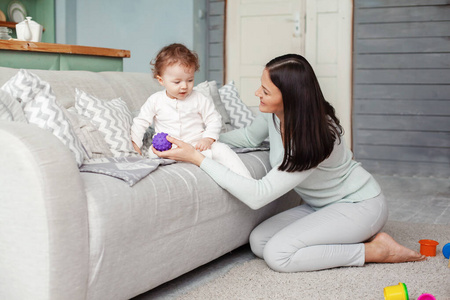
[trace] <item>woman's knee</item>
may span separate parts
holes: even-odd
[[[263,256],[266,263],[272,270],[279,272],[291,272],[287,270],[291,260],[293,253],[283,251],[278,243],[271,240],[265,244],[266,245],[263,250]]]
[[[267,241],[264,240],[264,237],[262,231],[258,230],[258,227],[251,232],[249,239],[250,246],[253,253],[257,256],[263,259],[263,255],[264,247]]]

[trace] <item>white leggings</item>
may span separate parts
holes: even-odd
[[[250,172],[237,154],[226,144],[216,141],[211,145],[211,149],[206,150],[201,152],[205,156],[214,160],[229,168],[232,171],[238,174],[247,178],[252,178]]]
[[[251,174],[250,172],[237,154],[226,144],[216,141],[211,145],[211,149],[206,150],[201,152],[204,156],[212,159],[218,162],[227,167],[232,171],[244,177],[248,178],[252,178]],[[159,157],[150,150],[149,148],[147,156],[150,158],[157,158]],[[196,142],[190,145],[195,146]],[[177,145],[173,145],[174,149]]]
[[[276,271],[285,272],[311,271],[344,266],[363,266],[365,261],[365,248],[363,243],[379,232],[387,221],[388,211],[384,196],[381,194],[374,198],[355,203],[340,203],[332,204],[316,211],[306,203],[269,218],[254,229],[250,237],[250,245],[254,254],[265,260],[269,267]]]

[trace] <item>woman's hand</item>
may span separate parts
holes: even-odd
[[[165,151],[157,151],[152,145],[152,151],[158,156],[162,158],[166,158],[171,159],[178,161],[188,162],[200,166],[200,165],[205,157],[199,152],[191,145],[182,141],[181,141],[167,135],[166,139],[173,144],[178,147]]]

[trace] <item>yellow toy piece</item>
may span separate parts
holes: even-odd
[[[389,286],[384,288],[384,296],[385,300],[409,300],[409,298],[407,288],[405,284],[403,283],[399,283],[398,285],[394,286]]]

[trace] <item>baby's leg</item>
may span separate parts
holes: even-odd
[[[206,150],[201,152],[205,157],[212,159],[212,153],[211,149]]]
[[[155,159],[159,158],[156,154],[155,155],[150,147],[147,151],[146,156],[144,153],[144,157],[149,158]]]
[[[227,167],[232,171],[238,174],[247,178],[253,178],[245,165],[236,153],[227,145],[223,143],[218,142],[214,142],[211,147],[212,159],[222,164]]]

